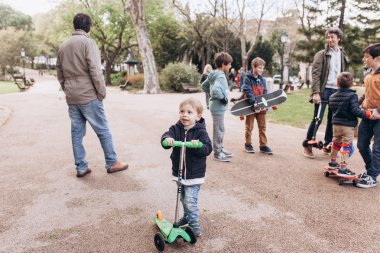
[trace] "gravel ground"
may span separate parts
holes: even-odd
[[[93,172],[82,179],[76,179],[71,147],[70,126],[66,103],[59,96],[57,81],[51,77],[39,78],[34,72],[28,71],[28,75],[35,78],[37,82],[34,87],[23,93],[0,95],[0,106],[11,112],[0,125],[0,197],[0,252],[156,252],[152,237],[158,231],[152,220],[158,208],[172,222],[175,207],[176,187],[171,178],[169,151],[162,149],[159,143],[161,134],[178,119],[178,103],[189,95],[204,100],[204,93],[190,94],[138,95],[120,91],[116,88],[109,88],[105,106],[119,158],[130,163],[130,170],[108,176],[104,167],[104,160],[100,144],[92,129],[88,128],[85,144],[89,162]],[[200,221],[204,234],[194,246],[180,241],[166,246],[166,252],[380,252],[380,221],[379,217],[380,187],[369,189],[360,189],[349,185],[339,186],[334,179],[323,177],[323,167],[329,159],[318,150],[316,160],[310,160],[303,157],[301,143],[306,134],[306,130],[268,123],[267,127],[268,143],[275,153],[272,157],[260,153],[250,154],[243,152],[244,138],[244,122],[226,113],[225,147],[235,154],[232,163],[220,163],[208,158],[207,179],[200,192]],[[349,163],[351,168],[359,174],[363,169],[363,163],[357,151]],[[204,114],[210,135],[212,135],[211,115],[208,110]],[[254,128],[254,147],[258,150],[257,126]],[[5,118],[4,110],[0,110],[0,118]]]

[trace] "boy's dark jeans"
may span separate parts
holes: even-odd
[[[362,157],[365,163],[366,170],[368,175],[369,175],[376,181],[377,176],[380,174],[380,120],[375,120],[363,119],[359,125],[358,134],[358,141],[357,146]],[[373,136],[374,138],[374,143],[372,147],[372,151],[371,152],[370,143]]]
[[[312,120],[308,129],[307,136],[307,140],[311,140],[313,136],[313,134],[315,127],[318,129],[320,125],[322,122],[327,103],[321,103],[319,104],[315,104],[314,107],[314,111],[313,120]],[[324,141],[326,142],[324,144],[325,146],[332,142],[333,133],[332,128],[332,113],[329,107],[328,111],[327,122]],[[324,97],[321,97],[321,100],[325,102],[325,101],[328,102],[331,95],[335,93],[337,91],[336,89],[326,88],[324,93]],[[316,123],[315,117],[317,116],[318,112],[319,106],[322,106],[321,110],[320,121],[317,126],[315,126],[315,121]]]

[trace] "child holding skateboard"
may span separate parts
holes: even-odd
[[[379,115],[380,101],[380,46],[380,42],[366,47],[363,51],[364,55],[363,59],[364,67],[371,70],[366,76],[364,80],[365,92],[364,100],[362,104],[363,108],[371,110],[372,114],[371,120],[362,120],[359,126],[358,135],[358,142],[357,146],[365,163],[366,172],[360,175],[360,179],[357,183],[357,187],[366,188],[375,187],[377,178],[380,173],[380,119]],[[372,137],[374,141],[371,151],[370,145]]]
[[[184,209],[184,215],[175,225],[179,227],[186,226],[188,223],[193,229],[195,236],[200,237],[202,232],[199,223],[199,218],[198,195],[201,184],[203,184],[206,170],[206,158],[212,151],[212,146],[211,141],[206,130],[205,121],[202,117],[203,107],[199,100],[190,98],[183,101],[179,107],[179,120],[176,124],[171,126],[168,131],[163,134],[161,138],[161,143],[165,140],[168,142],[169,146],[163,148],[168,149],[172,146],[174,141],[183,141],[181,142],[192,141],[195,145],[199,141],[203,143],[202,147],[198,149],[186,149],[186,152],[184,156],[184,165],[182,179],[180,183],[182,186],[180,198]],[[177,182],[180,159],[180,147],[174,147],[171,155],[172,165],[172,174],[176,179]]]
[[[213,120],[213,139],[214,159],[218,161],[225,162],[230,162],[230,158],[234,155],[231,153],[224,149],[223,142],[225,130],[224,123],[224,116],[225,112],[228,108],[227,104],[228,102],[228,84],[226,76],[231,68],[232,58],[229,54],[224,52],[215,53],[214,60],[217,69],[213,71],[209,74],[208,79],[202,83],[202,88],[205,92],[210,91],[210,110]]]
[[[265,65],[265,61],[261,58],[257,57],[252,60],[251,64],[252,70],[246,73],[242,87],[244,98],[249,99],[249,104],[254,105],[255,103],[255,96],[263,95],[267,93],[266,82],[262,75]],[[245,151],[249,153],[255,153],[254,149],[252,145],[252,132],[254,123],[254,119],[256,119],[259,131],[260,152],[270,155],[273,154],[272,150],[267,146],[266,127],[266,111],[262,111],[246,116],[245,129]]]
[[[347,158],[353,154],[353,146],[354,130],[358,122],[357,116],[368,120],[371,116],[371,112],[360,109],[357,95],[355,94],[355,90],[350,89],[353,84],[353,76],[348,72],[341,72],[337,78],[337,84],[338,88],[337,92],[330,96],[329,102],[330,110],[332,111],[333,139],[332,150],[330,156],[329,169],[338,169],[338,175],[342,177],[350,177],[356,174],[347,168]],[[341,154],[341,160],[339,165],[337,162],[337,155],[339,151]]]

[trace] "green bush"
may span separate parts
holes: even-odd
[[[162,72],[160,77],[161,89],[167,90],[182,91],[181,83],[191,83],[199,86],[200,75],[194,65],[189,66],[189,65],[182,63],[169,63]]]
[[[114,85],[119,85],[123,83],[124,83],[122,75],[122,73],[118,72],[120,73],[111,74],[111,84]]]

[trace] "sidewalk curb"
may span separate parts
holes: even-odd
[[[4,124],[5,124],[8,119],[10,116],[11,115],[11,111],[8,107],[0,106],[0,127]]]

